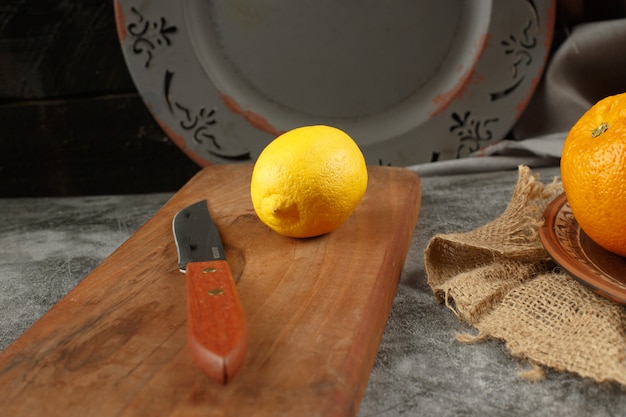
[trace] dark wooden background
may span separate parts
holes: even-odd
[[[175,191],[200,169],[171,142],[152,118],[136,90],[126,67],[116,33],[112,0],[88,0],[70,1],[48,0],[2,0],[0,7],[0,197],[107,194],[165,191]]]
[[[1,0],[0,5],[0,197],[48,196],[137,193],[175,191],[200,169],[171,142],[152,118],[133,85],[124,61],[116,34],[112,0]],[[561,0],[556,45],[569,24],[624,15],[624,0]]]

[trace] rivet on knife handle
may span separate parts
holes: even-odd
[[[239,369],[245,356],[248,339],[245,317],[236,290],[227,261],[217,261],[189,263],[186,271],[187,275],[188,335],[188,342],[192,358],[198,367],[213,379],[225,383],[231,380]]]
[[[173,230],[179,257],[179,267],[187,276],[188,343],[192,359],[201,370],[214,380],[223,383],[230,381],[238,371],[244,359],[248,343],[248,331],[245,317],[224,251],[219,233],[209,214],[206,199],[179,211],[173,219]]]

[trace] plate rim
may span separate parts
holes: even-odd
[[[197,54],[189,52],[189,38],[190,34],[185,21],[173,21],[185,14],[182,2],[142,2],[138,0],[114,0],[117,32],[124,58],[138,92],[150,112],[169,138],[186,154],[199,165],[253,161],[266,144],[289,127],[275,126],[261,114],[236,102],[226,94],[217,90],[213,81],[208,78]],[[517,120],[527,105],[544,73],[554,33],[556,0],[516,0],[515,6],[530,9],[526,22],[515,25],[503,32],[500,18],[507,13],[500,2],[492,0],[489,4],[492,12],[481,51],[476,61],[452,91],[444,92],[450,103],[424,122],[399,136],[388,136],[365,146],[364,152],[369,164],[407,166],[439,159],[446,159],[463,157],[504,137]],[[223,151],[215,153],[215,137],[198,142],[186,128],[182,129],[181,115],[172,115],[179,98],[187,108],[186,116],[196,117],[200,106],[205,116],[215,108],[220,119],[215,133]],[[216,90],[219,97],[209,95],[210,100],[198,101],[196,94],[186,90],[181,94],[173,90],[182,77],[188,77],[212,90]],[[177,67],[172,70],[165,68],[166,80],[144,72],[146,53],[153,68],[163,72],[163,63]],[[160,33],[137,35],[139,24],[157,25],[160,16]],[[485,69],[495,65],[499,74],[507,74],[506,79],[486,76]],[[193,69],[185,72],[171,62],[187,62]],[[502,115],[495,110],[506,105],[509,110]],[[215,117],[211,112],[213,126],[215,130]],[[135,32],[131,33],[129,27],[134,24]],[[137,42],[143,42],[137,51]],[[170,42],[177,35],[180,39]]]
[[[583,284],[597,294],[603,297],[620,304],[626,305],[626,290],[617,286],[584,266],[574,257],[566,251],[560,243],[558,238],[554,230],[556,226],[555,222],[557,217],[562,211],[563,207],[568,203],[566,194],[563,192],[552,200],[545,209],[542,216],[543,220],[543,224],[539,227],[539,236],[542,244],[550,256],[558,266],[578,281]],[[579,225],[572,216],[568,222],[568,226],[572,226],[577,238],[577,242],[580,242],[580,234],[582,230]],[[580,253],[593,263],[593,259],[589,258],[584,249],[579,245]]]

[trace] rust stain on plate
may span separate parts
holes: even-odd
[[[201,157],[195,152],[194,152],[187,146],[184,138],[180,135],[176,133],[165,123],[161,121],[157,115],[153,110],[153,106],[148,102],[146,102],[146,105],[156,121],[169,138],[194,162],[201,167],[205,167],[212,164],[211,162]]]
[[[481,82],[484,78],[483,76],[473,71],[487,45],[489,34],[485,34],[480,37],[477,51],[471,64],[467,69],[461,66],[456,70],[459,72],[463,72],[460,77],[459,80],[449,91],[441,93],[435,96],[432,101],[434,108],[430,115],[432,118],[445,109],[453,100],[462,95],[467,87],[470,83],[477,84]]]
[[[125,40],[126,35],[125,26],[125,17],[120,4],[118,0],[114,0],[114,13],[116,21],[116,27],[118,39],[122,42]]]
[[[547,21],[551,23],[545,26],[547,32],[544,41],[544,53],[545,51],[544,60],[544,66],[541,68],[544,68],[548,58],[552,43],[554,35],[554,31],[555,27],[554,23],[556,20],[556,14],[557,2],[553,2],[547,11]]]
[[[552,44],[554,33],[554,24],[556,17],[556,2],[553,2],[547,11],[547,21],[551,23],[545,26],[547,31],[544,41],[544,54],[541,68],[545,68],[550,54],[549,53]],[[544,75],[544,71],[540,70],[537,74],[531,81],[531,86],[528,91],[526,96],[517,104],[516,109],[515,120],[519,119],[528,106],[536,91]]]
[[[240,105],[231,97],[225,94],[221,93],[221,96],[224,103],[229,110],[234,113],[242,116],[254,127],[261,130],[277,136],[284,132],[278,130],[268,122],[265,118],[250,110],[246,110],[242,109]]]

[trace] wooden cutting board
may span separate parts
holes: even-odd
[[[252,165],[214,165],[203,169],[164,205],[162,209],[16,341],[0,354],[0,414],[10,416],[351,416],[356,415],[385,328],[418,215],[421,200],[420,181],[416,173],[400,168],[370,166],[368,191],[351,217],[336,231],[318,238],[300,239],[286,238],[268,229],[255,216],[248,193]],[[249,325],[249,350],[238,375],[225,387],[211,381],[193,365],[186,347],[185,276],[179,272],[170,222],[177,211],[201,199],[207,199],[211,214],[220,231]]]

